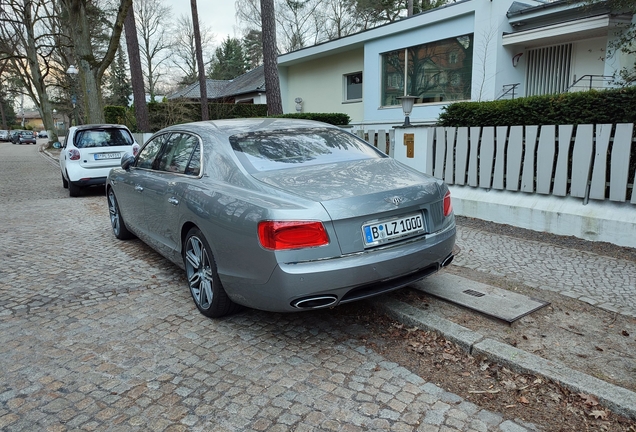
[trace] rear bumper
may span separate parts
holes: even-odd
[[[68,182],[76,186],[83,187],[94,186],[105,185],[106,183],[107,177],[96,177],[98,178],[79,179],[81,180],[72,181]]]
[[[80,186],[101,185],[105,184],[108,175],[113,166],[94,168],[85,168],[73,163],[67,163],[66,166],[68,181],[72,184]]]
[[[332,306],[374,296],[394,290],[412,283],[436,272],[452,253],[455,242],[456,228],[453,223],[444,230],[397,246],[381,248],[331,259],[297,263],[282,263],[276,266],[269,280],[263,285],[248,284],[243,280],[221,276],[222,281],[228,294],[233,301],[256,309],[280,312],[293,312],[305,309],[293,306],[299,302],[310,308],[314,305]],[[315,297],[332,299],[332,301],[324,300],[312,302]]]

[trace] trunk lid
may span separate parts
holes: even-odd
[[[292,194],[321,203],[332,219],[340,247],[343,254],[359,252],[378,245],[365,245],[363,226],[401,218],[421,214],[425,225],[418,232],[411,232],[393,240],[395,242],[438,230],[443,221],[443,189],[440,181],[403,165],[391,158],[386,158],[312,166],[259,173],[254,175],[258,180]]]

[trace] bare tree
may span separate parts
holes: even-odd
[[[130,6],[125,21],[125,29],[127,48],[130,65],[134,102],[135,115],[138,129],[144,132],[150,132],[150,126],[145,94],[144,82],[141,64],[139,48],[135,24],[134,8]]]
[[[203,60],[201,36],[199,26],[199,20],[196,0],[191,0],[192,21],[193,25],[195,44],[195,48],[198,70],[198,74],[200,90],[200,99],[202,119],[204,121],[209,120],[207,89],[207,80],[205,70],[205,65]]]
[[[38,107],[45,127],[52,131],[51,142],[56,141],[51,101],[47,92],[47,78],[50,73],[50,54],[52,50],[52,36],[49,30],[52,26],[44,22],[53,16],[45,2],[40,2],[29,0],[10,0],[3,3],[0,13],[0,50],[3,54],[3,73],[9,70],[13,77],[18,79],[23,93],[29,97]]]
[[[355,16],[355,0],[325,0],[323,3],[324,9],[322,22],[325,24],[323,28],[326,35],[327,39],[331,40],[343,37],[356,32],[360,30],[359,23]]]
[[[276,17],[283,38],[283,50],[287,52],[297,50],[309,45],[313,45],[321,39],[321,33],[322,27],[319,20],[322,14],[318,13],[323,3],[322,0],[285,0],[280,4],[285,6],[279,8]]]
[[[196,56],[196,47],[193,27],[191,18],[182,14],[177,21],[176,26],[180,31],[175,33],[175,37],[172,43],[171,59],[174,66],[181,71],[181,75],[180,84],[191,84],[197,81],[198,77],[197,61]],[[211,57],[207,52],[210,47],[213,40],[214,36],[210,29],[203,25],[199,25],[199,31],[201,38],[201,44],[204,60]]]
[[[276,27],[274,4],[274,0],[260,0],[261,4],[262,32],[265,82],[267,93],[267,97],[268,115],[278,115],[283,113],[277,62]]]
[[[161,0],[134,0],[135,15],[138,34],[138,38],[141,42],[139,47],[142,60],[143,70],[147,88],[151,102],[155,102],[156,91],[156,87],[161,77],[165,74],[164,66],[168,59],[168,54],[172,45],[168,35],[171,29],[171,25],[170,18],[171,8],[163,4]]]

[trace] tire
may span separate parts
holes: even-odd
[[[183,256],[189,288],[195,304],[200,312],[207,317],[214,318],[225,316],[238,310],[238,305],[232,302],[222,286],[208,242],[198,228],[193,228],[188,233],[184,241]]]
[[[80,195],[81,191],[81,187],[69,182],[68,186],[69,194],[70,197],[77,197]]]
[[[113,190],[109,188],[107,195],[109,214],[111,224],[115,237],[120,240],[125,240],[133,238],[134,236],[127,228],[123,219],[119,208],[118,203]]]
[[[64,189],[68,189],[69,185],[68,181],[66,179],[62,173],[61,177],[62,175],[62,181],[63,187]]]

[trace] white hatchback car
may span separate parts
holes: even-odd
[[[68,188],[70,197],[78,197],[83,187],[105,185],[107,176],[111,168],[120,166],[121,157],[126,153],[136,155],[140,147],[127,127],[123,125],[111,124],[90,124],[70,127],[66,136],[59,158],[63,187]]]

